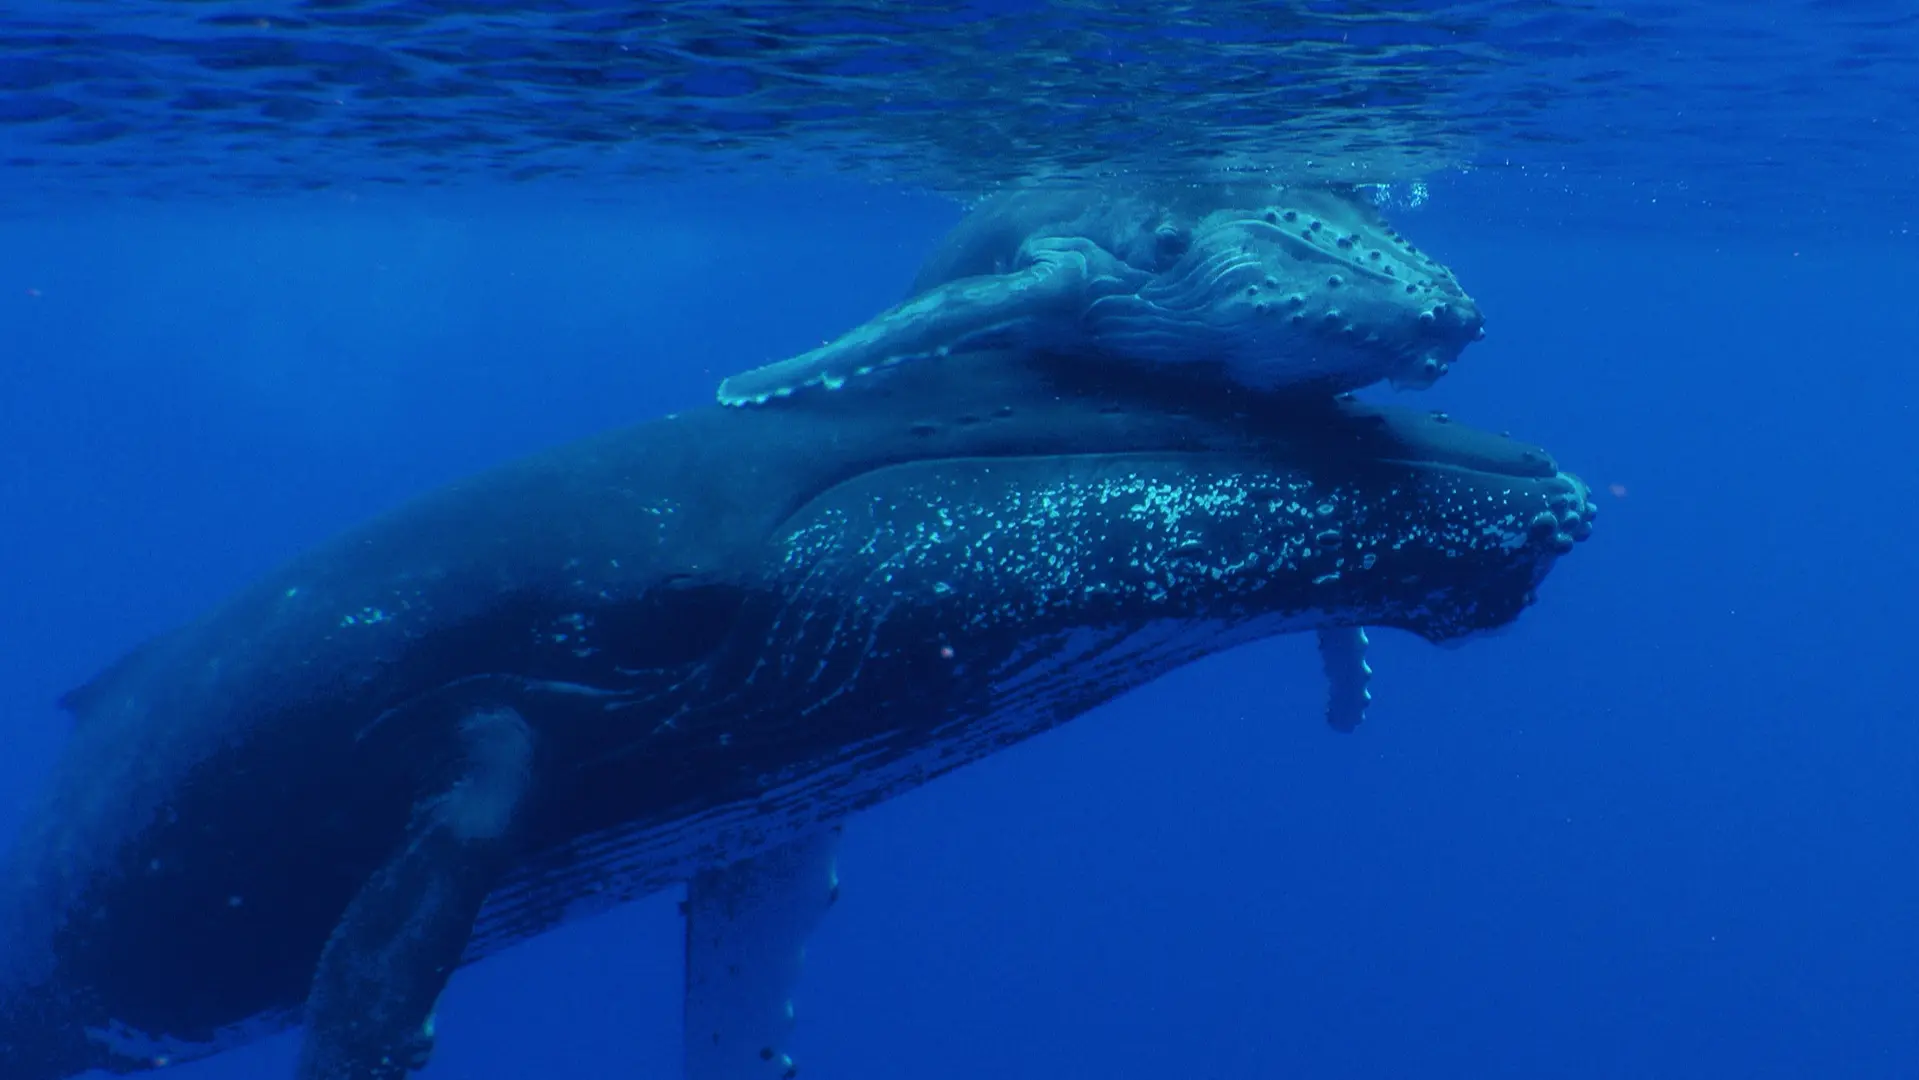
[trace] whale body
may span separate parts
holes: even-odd
[[[445,487],[309,550],[186,625],[139,647],[63,700],[76,719],[70,745],[0,879],[0,1076],[55,1080],[95,1067],[126,1073],[201,1056],[303,1022],[302,1080],[396,1078],[426,1062],[436,1036],[431,1010],[452,971],[533,934],[662,888],[688,882],[688,1070],[701,1078],[792,1074],[780,1037],[799,939],[831,898],[831,834],[848,815],[1056,725],[1200,657],[1272,634],[1390,625],[1438,642],[1508,625],[1592,522],[1588,490],[1542,450],[1431,415],[1324,398],[1292,400],[1076,370],[1072,358],[982,352],[961,364],[913,365],[863,394],[797,396],[776,409],[705,408],[575,442]]]

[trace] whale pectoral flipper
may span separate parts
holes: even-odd
[[[433,1046],[433,1010],[449,976],[459,963],[477,915],[509,856],[516,819],[530,785],[534,738],[522,715],[508,707],[469,711],[459,722],[459,763],[449,783],[416,802],[408,829],[391,858],[371,876],[350,903],[321,954],[307,1000],[306,1033],[298,1069],[299,1080],[394,1080],[424,1066]]]
[[[1327,723],[1338,732],[1352,732],[1362,722],[1371,697],[1368,685],[1372,672],[1365,656],[1369,641],[1363,627],[1343,627],[1321,630],[1318,634],[1318,643],[1329,686]]]
[[[819,348],[723,379],[717,397],[726,406],[762,403],[814,384],[834,390],[847,380],[893,364],[1018,342],[1025,347],[1070,346],[1060,332],[1077,324],[1076,310],[1093,293],[1135,284],[1143,275],[1094,243],[1080,238],[1043,238],[1022,248],[1023,265],[1005,273],[964,277],[940,285],[907,300]]]
[[[793,1027],[792,999],[800,973],[805,941],[837,896],[836,855],[841,831],[837,824],[724,868],[702,871],[689,881],[686,901],[685,1052],[687,1080],[782,1080],[798,1073],[787,1044]]]

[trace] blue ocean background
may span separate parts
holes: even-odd
[[[67,736],[54,699],[145,638],[186,620],[306,546],[439,484],[555,443],[709,401],[720,376],[812,347],[896,301],[969,197],[1030,174],[1188,162],[1228,146],[1236,169],[1324,156],[1308,175],[1381,183],[1396,225],[1453,268],[1488,316],[1489,334],[1430,392],[1377,394],[1541,443],[1593,486],[1602,508],[1593,539],[1560,565],[1515,628],[1452,650],[1380,634],[1370,719],[1350,737],[1328,732],[1311,641],[1279,638],[1218,656],[856,819],[845,832],[842,899],[810,946],[796,1046],[807,1077],[1919,1077],[1919,713],[1913,691],[1919,583],[1919,299],[1919,11],[1904,3],[1193,4],[1207,30],[1105,4],[904,5],[926,19],[858,31],[887,55],[771,98],[741,56],[821,57],[861,5],[189,3],[9,3],[0,37],[0,836],[15,831]],[[668,893],[532,941],[456,975],[441,1009],[432,1080],[678,1076],[681,931]],[[1071,63],[1047,90],[1078,111],[1064,124],[1035,97],[975,97],[913,65],[977,23],[1026,18],[1115,41],[1075,97]],[[395,113],[394,69],[480,39],[518,43]],[[669,36],[691,75],[623,80],[574,46]],[[289,1076],[296,1042],[288,1035],[167,1073],[188,1080]],[[949,70],[1032,72],[1033,32],[971,35]],[[348,113],[328,127],[301,109],[296,67]],[[888,93],[924,99],[894,118]],[[1235,58],[1211,84],[1208,56]]]

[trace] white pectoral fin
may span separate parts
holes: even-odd
[[[788,1044],[794,1023],[792,1002],[801,971],[805,941],[837,897],[836,857],[841,828],[832,825],[749,859],[697,874],[688,884],[686,904],[685,1065],[687,1080],[780,1080],[797,1075]]]
[[[1029,264],[1008,273],[970,277],[943,283],[896,306],[834,340],[805,353],[723,379],[716,395],[722,404],[737,406],[765,403],[812,386],[833,390],[856,378],[894,365],[995,345],[1038,345],[1048,343],[1059,327],[1073,326],[1077,306],[1095,266],[1078,246],[1060,245],[1037,250]],[[1079,245],[1098,252],[1088,241]]]
[[[1352,732],[1363,721],[1371,696],[1368,686],[1372,672],[1365,656],[1369,642],[1363,627],[1343,627],[1318,631],[1318,644],[1329,684],[1327,719],[1329,725],[1339,732]]]

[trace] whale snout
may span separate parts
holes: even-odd
[[[1413,318],[1408,328],[1409,346],[1405,363],[1386,377],[1395,388],[1416,390],[1429,388],[1448,372],[1467,347],[1485,336],[1485,319],[1477,304],[1461,290],[1421,308]]]
[[[1569,554],[1576,544],[1590,538],[1597,511],[1589,486],[1576,475],[1561,470],[1554,478],[1547,499],[1547,508],[1536,514],[1529,527],[1534,537],[1547,543],[1555,556]]]
[[[1082,323],[1098,346],[1118,356],[1149,363],[1221,362],[1234,382],[1270,391],[1309,385],[1343,392],[1382,382],[1410,390],[1432,386],[1484,332],[1484,314],[1445,265],[1417,249],[1364,205],[1320,191],[1295,195],[1298,206],[1278,204],[1261,210],[1222,210],[1203,219],[1179,254],[1136,291],[1119,290],[1090,304]]]

